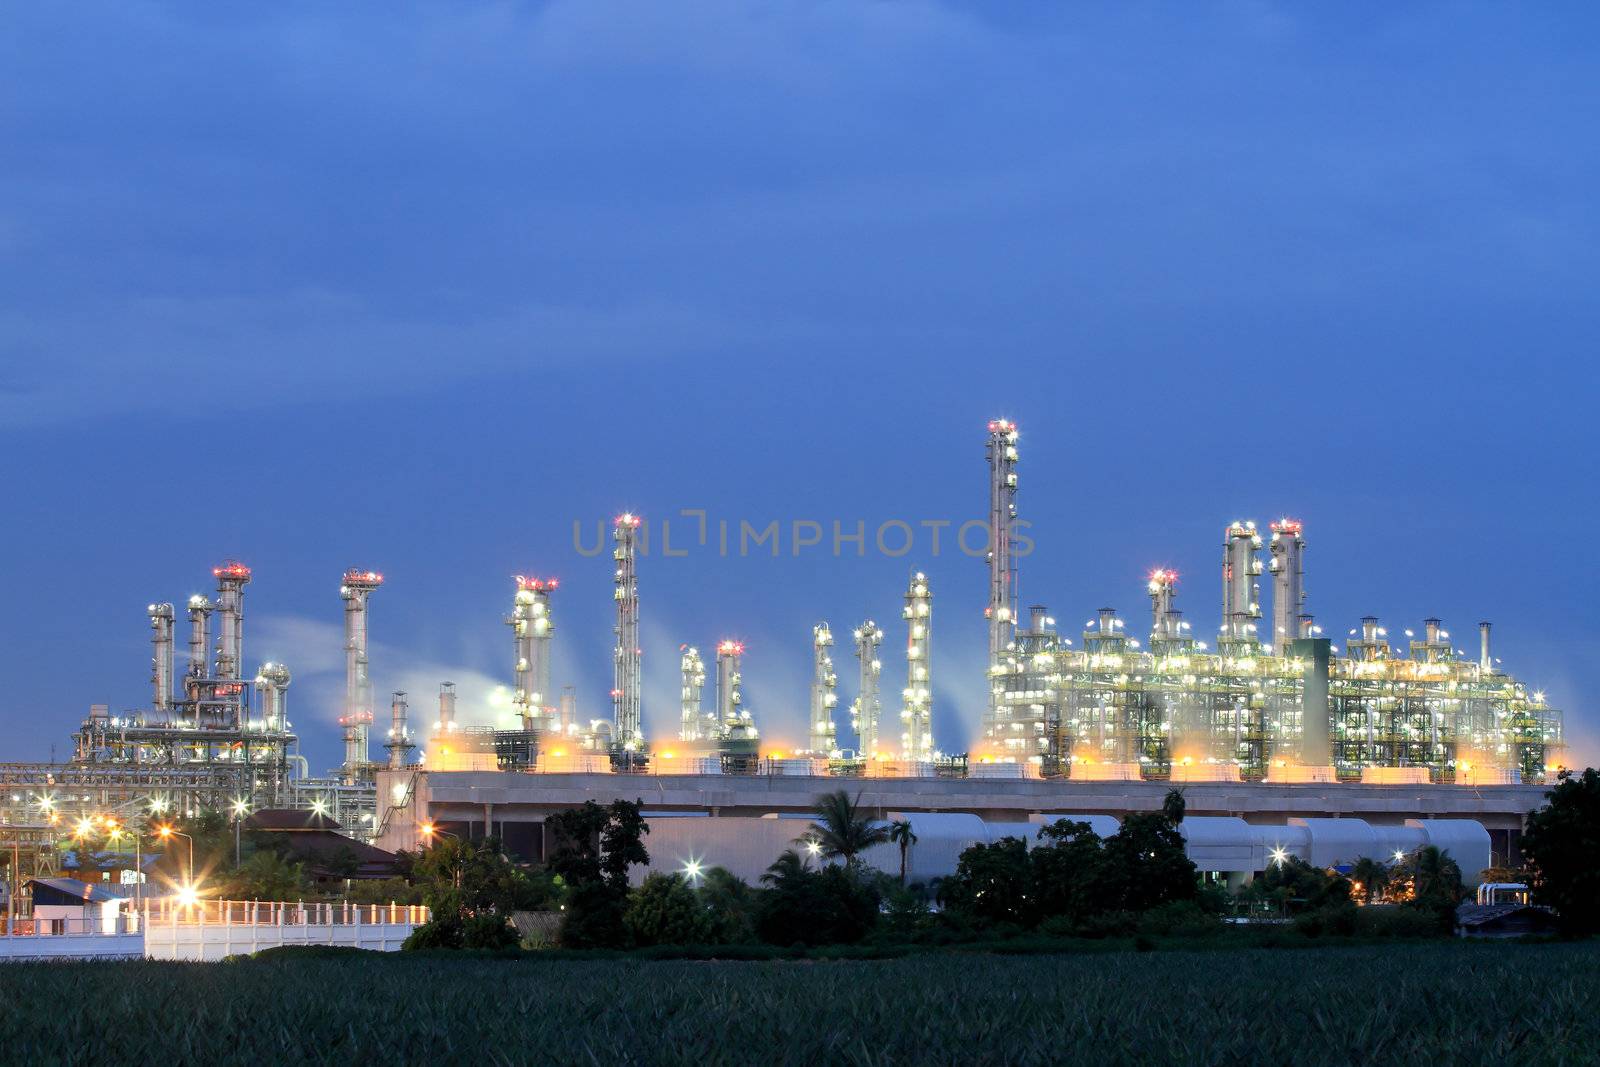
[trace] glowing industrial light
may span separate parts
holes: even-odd
[[[1286,850],[1280,847],[1275,847],[1270,850],[1271,861],[1281,867],[1286,861],[1288,857]]]
[[[420,829],[424,836],[431,838],[436,832],[436,827],[432,821],[428,821],[421,824]]]
[[[94,829],[94,821],[90,816],[85,816],[80,818],[76,824],[74,832],[74,837],[85,837],[92,833]]]
[[[692,857],[684,863],[683,868],[684,874],[689,880],[691,884],[697,884],[702,874],[702,865],[699,860]]]
[[[244,798],[235,798],[232,803],[232,810],[235,817],[240,818],[249,813],[248,801]]]
[[[320,798],[312,802],[312,809],[315,814],[320,815],[327,815],[328,809],[327,803]]]
[[[1399,863],[1404,861],[1405,857],[1405,853],[1401,850],[1396,850],[1393,855],[1395,862]]]
[[[806,843],[806,848],[809,854],[815,856],[820,854],[821,850],[820,843],[815,840],[811,840]]]
[[[195,887],[189,884],[183,884],[179,889],[177,896],[178,903],[185,908],[192,908],[198,903],[198,893]]]

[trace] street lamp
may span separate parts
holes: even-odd
[[[158,828],[157,834],[164,840],[175,836],[183,838],[188,842],[188,864],[185,879],[191,890],[193,885],[193,838],[189,835],[176,830],[171,824],[164,824]]]
[[[235,826],[235,869],[241,865],[241,834],[242,820],[249,812],[248,801],[244,798],[235,798],[232,804],[232,810]]]

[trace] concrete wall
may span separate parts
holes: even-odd
[[[277,925],[232,923],[220,924],[163,923],[156,920],[147,926],[144,937],[144,954],[151,959],[197,961],[219,961],[230,955],[246,954],[287,945],[321,945],[344,946],[382,951],[398,951],[415,926],[409,923]]]

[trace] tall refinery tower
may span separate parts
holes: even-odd
[[[554,728],[558,717],[551,690],[551,641],[554,630],[550,607],[550,593],[559,586],[556,579],[541,579],[517,575],[513,614],[505,621],[514,629],[515,665],[513,704],[525,730]]]
[[[617,614],[615,629],[613,707],[614,736],[616,744],[632,752],[642,747],[641,718],[641,652],[640,648],[636,562],[636,536],[643,521],[637,516],[625,513],[616,520],[614,531],[615,548],[613,554],[615,562],[614,592]]]
[[[1274,652],[1281,656],[1287,655],[1292,642],[1298,637],[1310,637],[1310,616],[1301,614],[1305,598],[1303,553],[1305,545],[1302,522],[1289,518],[1283,518],[1270,524],[1271,536],[1269,546],[1271,557],[1269,568],[1272,576],[1273,602]]]
[[[931,626],[931,594],[925,573],[918,572],[913,575],[907,590],[903,612],[908,627],[907,650],[907,683],[903,692],[902,725],[902,759],[908,761],[928,761],[932,759],[930,646]]]
[[[1259,577],[1263,570],[1258,557],[1262,542],[1254,522],[1236,521],[1225,529],[1223,567],[1223,620],[1219,650],[1228,655],[1254,655],[1258,649],[1258,623],[1261,617]]]
[[[350,568],[343,576],[340,593],[345,605],[345,634],[346,674],[345,710],[340,720],[343,731],[345,755],[341,773],[347,783],[353,784],[365,774],[369,759],[368,739],[373,717],[371,685],[368,675],[368,640],[367,603],[370,595],[383,584],[383,576],[375,571]]]
[[[838,750],[834,713],[837,703],[836,689],[837,679],[829,650],[833,644],[832,632],[825,621],[813,627],[814,672],[810,695],[810,752],[813,757],[827,758]]]
[[[703,708],[703,692],[706,680],[706,672],[702,656],[696,647],[685,645],[680,647],[681,689],[681,716],[679,737],[681,741],[692,742],[709,739],[714,733],[714,726],[707,722]]]
[[[857,733],[860,757],[869,761],[876,757],[879,747],[879,733],[881,716],[880,679],[882,665],[879,654],[884,632],[871,620],[866,620],[853,633],[856,656],[859,662],[859,694],[851,708],[852,724]]]
[[[1018,452],[1017,447],[1018,431],[1015,423],[1004,419],[989,421],[987,451],[990,476],[988,545],[989,583],[989,601],[985,612],[988,623],[988,702],[984,713],[983,732],[985,738],[992,738],[999,729],[1003,703],[998,688],[999,667],[1006,661],[1014,640],[1017,615],[1017,579],[1014,555]]]

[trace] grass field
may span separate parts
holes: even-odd
[[[1301,949],[1124,952],[1022,957],[949,953],[882,961],[750,962],[515,960],[359,956],[341,959],[259,959],[211,965],[144,962],[5,965],[0,971],[0,1057],[16,1063],[523,1063],[1028,1064],[1078,1060],[1104,1064],[1556,1063],[1593,1062],[1600,1053],[1600,944],[1502,945],[1451,942]]]

